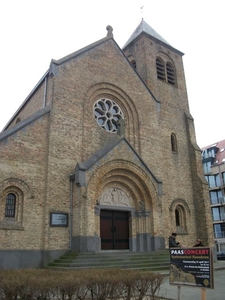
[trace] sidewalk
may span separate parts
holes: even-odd
[[[214,289],[206,289],[206,300],[225,300],[225,259],[224,261],[220,261],[214,262]],[[169,276],[170,275],[166,276],[162,285],[161,286],[159,294],[167,299],[171,300],[175,300],[179,299],[178,296],[178,287],[175,285],[171,285],[169,282]],[[181,286],[180,291],[180,300],[201,300],[201,288],[188,286]]]

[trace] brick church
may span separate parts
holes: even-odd
[[[172,46],[142,19],[140,23],[121,50],[113,37],[113,27],[107,26],[106,37],[60,59],[51,61],[49,68],[0,133],[0,268],[12,268],[43,267],[66,251],[85,252],[118,251],[147,252],[168,248],[168,236],[175,231],[180,242],[191,247],[195,242],[196,237],[201,237],[205,245],[214,245],[208,186],[203,175],[200,149],[196,143],[194,121],[190,114],[182,58],[184,54]]]

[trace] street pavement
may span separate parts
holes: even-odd
[[[183,286],[182,285],[178,293],[178,287],[175,285],[171,285],[169,282],[169,275],[166,275],[166,276],[160,288],[159,295],[160,295],[166,298],[164,299],[175,300],[203,300],[201,299],[208,300],[225,300],[225,259],[224,261],[220,261],[214,262],[214,289],[205,289],[205,294],[206,295],[202,294],[202,289],[197,287]]]

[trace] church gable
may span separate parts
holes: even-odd
[[[82,145],[82,158],[79,160],[85,160],[89,157],[111,138],[116,133],[106,130],[95,120],[100,118],[96,114],[96,106],[98,106],[100,101],[105,103],[107,101],[121,109],[126,124],[125,131],[125,135],[133,147],[140,153],[140,116],[142,119],[142,109],[148,112],[155,124],[157,123],[159,104],[152,96],[148,89],[114,40],[110,38],[100,42],[89,48],[59,62],[58,65],[53,62],[55,67],[53,109],[54,109],[52,123],[53,134],[58,131],[59,124],[65,124],[65,130],[71,126],[77,136],[82,136],[85,134]],[[62,135],[67,134],[62,125],[60,129]],[[103,113],[111,118],[110,112],[103,111]],[[150,116],[147,120],[150,127]],[[56,125],[58,130],[53,130]],[[58,135],[55,135],[56,140]],[[94,136],[94,143],[92,141]]]
[[[90,177],[93,173],[98,172],[99,168],[105,165],[103,164],[115,163],[115,169],[118,162],[124,161],[130,164],[134,164],[137,168],[141,168],[142,170],[149,178],[154,184],[157,188],[158,194],[161,195],[162,193],[162,184],[161,180],[156,177],[139,155],[125,138],[121,137],[122,138],[116,138],[112,140],[106,146],[99,150],[86,161],[82,163],[77,163],[73,179],[75,179],[75,184],[78,186],[84,186],[84,187],[88,185],[88,181]]]

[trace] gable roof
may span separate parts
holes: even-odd
[[[27,97],[16,111],[7,123],[2,130],[2,132],[6,130],[16,116],[29,101],[30,99],[40,86],[47,78],[49,76],[53,76],[57,75],[57,66],[66,62],[71,59],[96,47],[110,40],[112,40],[121,52],[126,60],[130,63],[128,59],[124,53],[118,45],[114,39],[112,34],[113,28],[109,25],[105,28],[107,29],[107,33],[106,37],[103,38],[74,52],[62,58],[57,60],[53,59],[51,60],[49,69],[46,72]],[[132,68],[145,86],[153,98],[156,103],[157,107],[157,110],[159,110],[160,101],[158,100],[143,80],[135,69],[132,66]],[[145,24],[150,27],[146,22]]]
[[[50,67],[51,70],[51,67],[52,63],[59,65],[64,63],[83,53],[87,52],[87,51],[96,47],[100,45],[106,41],[110,39],[114,40],[113,39],[113,36],[107,36],[103,38],[78,50],[58,60],[52,59]]]
[[[124,142],[131,150],[141,163],[141,164],[145,169],[147,172],[156,183],[158,187],[158,194],[162,196],[162,181],[156,177],[136,151],[126,139],[123,135],[122,137],[116,137],[109,142],[104,147],[100,149],[87,160],[84,162],[77,163],[74,174],[70,174],[70,179],[71,181],[75,180],[75,184],[78,186],[86,186],[85,172],[88,170],[95,164],[111,151],[115,147],[121,143]]]

